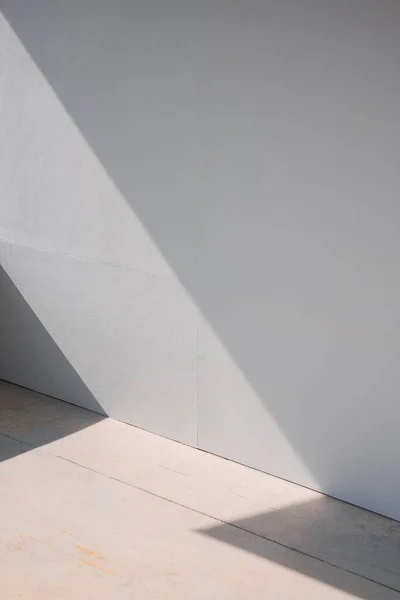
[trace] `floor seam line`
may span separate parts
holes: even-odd
[[[113,476],[102,472],[90,467],[81,464],[77,462],[59,455],[53,455],[60,459],[99,475],[106,477],[121,484],[137,490],[174,505],[208,518],[219,523],[249,534],[286,549],[292,551],[305,557],[314,560],[338,570],[352,575],[361,579],[375,584],[400,594],[400,590],[388,585],[335,564],[301,550],[292,547],[286,544],[256,533],[247,529],[214,516],[161,495]]]
[[[278,541],[252,531],[238,525],[209,514],[156,493],[98,470],[57,454],[43,450],[45,454],[64,461],[93,473],[107,478],[111,480],[174,505],[210,519],[223,525],[234,528],[238,530],[264,540],[270,543],[291,551],[310,559],[333,568],[340,571],[345,572],[361,579],[390,590],[395,592],[400,595],[400,590],[371,578],[335,564],[301,550],[297,549]],[[20,440],[6,433],[0,432],[1,436],[26,446],[32,449],[41,449],[28,442]]]

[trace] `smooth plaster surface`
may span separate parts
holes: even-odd
[[[288,0],[212,1],[0,0],[0,252],[3,275],[0,376],[156,432],[400,519],[398,466],[400,405],[399,262],[400,51],[400,4],[392,0]]]

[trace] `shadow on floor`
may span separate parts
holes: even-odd
[[[7,460],[32,449],[45,445],[103,421],[103,416],[21,387],[4,381],[0,381],[0,461]]]
[[[78,374],[4,270],[0,268],[0,434],[19,442],[0,444],[0,460],[4,460],[28,450],[51,442],[97,423],[104,418],[104,412],[94,396]],[[77,405],[84,405],[89,411],[60,401],[53,401],[58,398]],[[29,390],[40,390],[46,394],[33,393]],[[23,387],[19,387],[6,382],[16,382]]]
[[[200,532],[217,540],[237,547],[285,567],[296,571],[365,600],[382,600],[383,594],[382,585],[400,593],[400,523],[348,504],[322,496],[318,499],[219,525]],[[359,577],[349,576],[351,572]],[[371,585],[371,581],[380,585]]]

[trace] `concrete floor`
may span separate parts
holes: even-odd
[[[337,600],[347,598],[374,600],[398,599],[400,591],[400,524],[255,471],[12,385],[0,381],[0,496],[1,514],[0,567],[1,597],[6,599],[165,600],[225,600],[278,599]]]

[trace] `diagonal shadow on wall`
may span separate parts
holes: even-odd
[[[0,354],[2,358],[0,366],[0,461],[74,433],[99,422],[105,417],[102,408],[63,353],[57,345],[4,270],[0,266]],[[82,401],[86,402],[92,411],[70,405]],[[68,404],[54,399],[60,397],[72,404]],[[39,390],[45,393],[35,393],[29,390]],[[8,382],[18,382],[18,387]],[[68,397],[64,396],[68,389]]]
[[[297,82],[292,59],[298,42],[307,59],[299,65],[309,77],[322,73],[320,52],[314,50],[315,39],[306,32],[319,30],[334,54],[340,51],[340,36],[359,46],[360,69],[371,41],[367,27],[375,26],[388,42],[388,57],[394,57],[391,44],[399,15],[397,2],[368,2],[364,34],[357,24],[360,17],[358,8],[325,2],[323,11],[316,11],[313,1],[259,3],[235,5],[233,24],[222,52],[232,52],[230,74],[214,69],[221,37],[228,3],[147,2],[75,0],[1,0],[0,9],[106,170],[169,263],[309,472],[322,490],[373,507],[376,503],[376,482],[370,484],[370,470],[382,477],[381,486],[392,489],[392,480],[386,467],[396,454],[398,412],[392,391],[398,387],[398,340],[392,319],[397,319],[397,304],[382,301],[382,286],[366,284],[376,257],[362,258],[348,279],[349,257],[330,266],[324,263],[323,250],[335,241],[348,212],[350,199],[343,189],[332,197],[326,187],[314,190],[312,181],[304,183],[301,162],[298,184],[274,190],[270,219],[265,217],[265,190],[259,176],[265,166],[256,146],[254,165],[248,159],[259,124],[278,135],[281,123],[272,118],[278,106],[286,120],[291,115],[293,94],[275,97],[269,81]],[[277,161],[271,158],[271,173],[290,183],[295,173],[281,172],[294,139],[290,135]],[[254,40],[270,40],[279,47],[284,32],[289,52],[276,67],[276,52],[260,52]],[[260,434],[259,445],[246,463],[262,469],[270,457]],[[206,241],[206,257],[200,265],[196,253],[205,223],[213,232],[215,247]],[[234,189],[217,173],[220,165],[230,171],[246,166]],[[233,90],[229,104],[221,103],[219,82],[225,80]],[[319,219],[321,197],[327,214],[328,229],[323,231]],[[377,431],[384,432],[385,448],[377,452]],[[253,99],[245,95],[247,78],[257,93]],[[307,17],[310,30],[297,28],[297,18]],[[266,97],[271,104],[272,121],[259,99]],[[375,316],[388,313],[383,327],[374,325]],[[242,455],[232,456],[238,446],[234,435],[230,457],[242,461]],[[370,302],[363,317],[359,301],[367,297]],[[245,66],[253,56],[252,67],[260,69],[260,78]],[[391,294],[396,298],[395,277],[389,277]],[[243,117],[242,106],[253,106],[251,114]],[[244,83],[240,90],[234,82],[238,72]],[[313,118],[306,131],[309,138],[315,124]],[[373,235],[363,254],[375,245]],[[394,513],[393,504],[388,500],[387,514]],[[343,240],[354,246],[354,235]],[[211,449],[223,454],[216,441]],[[290,157],[294,168],[300,156]],[[230,435],[228,427],[219,438]],[[175,78],[178,58],[180,74]],[[389,222],[397,223],[397,212]],[[239,36],[243,22],[244,40]],[[240,54],[249,51],[246,61]],[[198,142],[203,131],[207,138]],[[291,478],[290,469],[282,475]],[[379,222],[372,214],[371,223]]]
[[[374,508],[378,488],[392,489],[393,481],[387,467],[396,455],[398,410],[393,393],[398,384],[397,295],[398,275],[386,278],[384,286],[367,284],[377,259],[374,254],[376,214],[365,224],[371,238],[362,248],[361,259],[349,272],[354,236],[345,237],[352,194],[343,189],[313,188],[316,171],[312,163],[312,181],[305,181],[299,152],[290,157],[292,172],[285,171],[295,136],[291,130],[281,149],[277,144],[278,160],[270,157],[268,187],[278,172],[279,186],[270,193],[271,203],[267,217],[263,154],[254,144],[260,126],[280,139],[281,125],[294,114],[293,126],[298,126],[297,85],[311,103],[313,86],[297,82],[296,56],[302,72],[318,81],[325,68],[317,40],[324,38],[327,54],[340,55],[342,35],[352,47],[357,43],[360,70],[369,62],[370,26],[384,36],[388,58],[396,57],[398,2],[369,2],[361,26],[358,7],[326,2],[319,12],[312,1],[235,3],[232,23],[225,29],[227,3],[149,2],[74,0],[0,0],[1,11],[106,170],[169,263],[306,468],[322,490]],[[270,457],[261,431],[257,438],[259,444],[245,461],[240,453],[234,456],[246,417],[236,427],[229,456],[263,470]],[[205,260],[195,255],[206,225],[214,242],[205,241]],[[217,170],[221,167],[230,173],[242,169],[233,186]],[[346,72],[347,57],[340,64],[347,88],[356,69]],[[323,100],[329,109],[337,87],[327,88]],[[331,243],[337,256],[329,265],[323,254]],[[233,71],[225,73],[215,61],[220,53]],[[308,141],[316,126],[313,114],[311,122],[303,121]],[[272,40],[271,53],[259,51],[260,40]],[[377,431],[384,432],[385,446],[377,451]],[[321,229],[320,208],[326,210],[327,229]],[[287,47],[282,55],[276,51],[284,34]],[[210,450],[224,454],[217,438]],[[226,95],[219,82],[226,81],[229,102],[221,101]],[[366,92],[362,104],[371,98],[373,114],[375,96]],[[273,95],[284,84],[290,87],[279,97]],[[366,79],[368,90],[383,86]],[[370,469],[382,480],[370,483]],[[225,441],[230,433],[228,426],[218,438]],[[335,246],[338,230],[343,237],[339,249]],[[397,208],[387,223],[397,223]],[[387,513],[394,513],[393,503],[388,499]],[[383,211],[379,187],[378,215]],[[244,117],[243,106],[254,107]],[[338,145],[335,161],[344,152]],[[239,76],[244,80],[241,87],[234,83]],[[351,90],[355,95],[364,79]],[[296,26],[306,18],[307,28]],[[281,474],[290,480],[290,468]],[[303,63],[296,45],[305,53]],[[389,307],[385,294],[394,299]],[[246,95],[253,86],[255,97]],[[384,239],[390,238],[387,224]],[[300,163],[296,177],[293,168]]]

